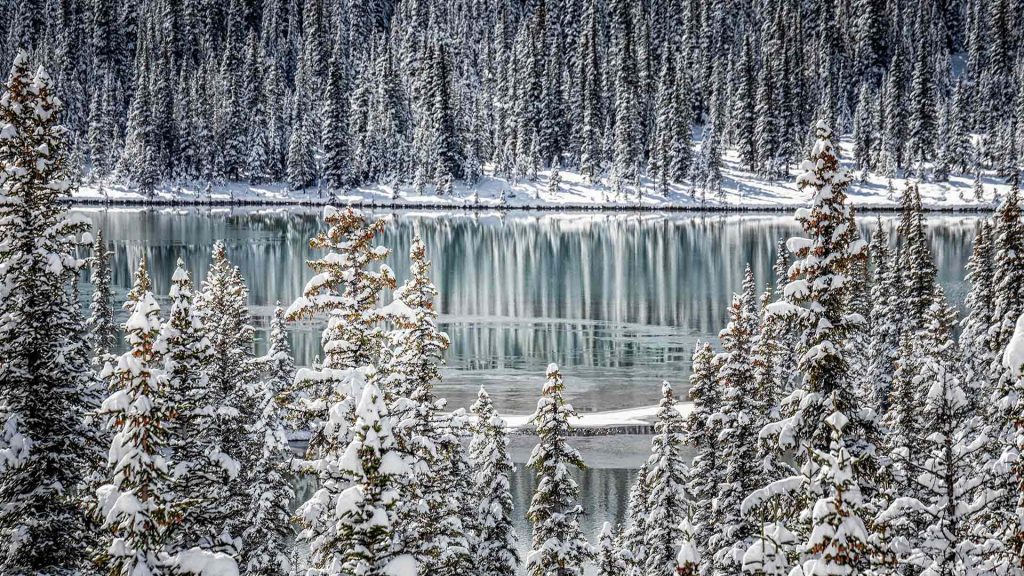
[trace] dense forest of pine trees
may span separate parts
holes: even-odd
[[[820,119],[853,141],[858,170],[941,180],[953,173],[973,176],[983,169],[1007,176],[1024,163],[1024,4],[1019,0],[821,0],[714,1],[710,0],[141,0],[5,0],[0,3],[0,65],[8,66],[20,48],[47,67],[66,107],[65,122],[72,134],[72,158],[87,168],[88,178],[120,181],[150,193],[158,183],[286,182],[293,188],[343,189],[366,183],[398,184],[449,194],[454,180],[475,181],[485,170],[514,184],[545,169],[569,169],[609,184],[620,198],[644,182],[663,193],[673,182],[702,195],[720,193],[723,150],[735,150],[744,169],[767,181],[786,179],[815,135],[807,129]]]
[[[531,576],[579,576],[591,564],[604,576],[781,575],[1024,575],[1024,224],[1015,171],[1009,195],[979,230],[966,274],[972,288],[961,320],[938,284],[919,196],[913,184],[903,190],[897,238],[862,238],[845,194],[852,175],[840,167],[833,133],[825,120],[815,121],[813,141],[796,178],[809,203],[795,213],[805,235],[784,241],[773,284],[760,293],[749,272],[729,308],[718,352],[705,343],[695,349],[689,395],[695,409],[683,419],[671,384],[664,384],[649,456],[630,495],[628,522],[603,528],[591,543],[580,530],[579,488],[570,471],[585,464],[569,441],[573,411],[559,367],[549,365],[532,423],[539,439],[528,463],[539,481],[528,511],[513,511],[510,490],[511,459],[504,424],[484,390],[469,412],[449,409],[434,391],[449,338],[438,329],[430,264],[421,241],[412,242],[410,280],[397,287],[384,249],[373,244],[382,224],[353,209],[325,209],[326,230],[310,242],[322,252],[299,299],[276,311],[268,353],[255,357],[245,280],[218,243],[207,277],[197,284],[180,264],[172,277],[166,311],[157,302],[145,260],[136,272],[123,326],[114,324],[107,246],[63,208],[74,185],[74,135],[59,124],[65,113],[50,76],[17,54],[0,101],[0,537],[0,572],[7,574],[219,575],[513,575],[522,564]],[[321,358],[309,367],[295,367],[286,335],[288,321],[326,316]],[[534,527],[530,554],[520,560],[511,518],[525,512]],[[315,475],[318,489],[293,512],[293,475]],[[95,290],[87,311],[79,303],[75,280],[87,265]],[[426,51],[442,78],[451,62],[443,42]],[[309,432],[308,446],[300,457],[288,446],[288,432]],[[618,71],[620,82],[636,83],[644,76]],[[617,107],[616,135],[628,119]],[[899,149],[921,159],[923,146]],[[391,303],[381,302],[385,288],[395,290]],[[75,256],[92,244],[90,258]]]

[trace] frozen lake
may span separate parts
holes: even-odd
[[[790,214],[510,213],[469,213],[379,212],[389,220],[380,243],[394,250],[389,262],[400,282],[406,277],[411,236],[419,230],[434,264],[433,277],[440,292],[441,324],[453,339],[440,392],[454,406],[469,406],[480,384],[486,386],[502,413],[523,414],[532,411],[548,362],[561,364],[570,399],[581,413],[656,404],[664,378],[685,389],[691,350],[698,339],[716,342],[731,294],[740,288],[744,264],[750,262],[760,286],[770,281],[778,241],[800,232]],[[211,243],[221,239],[247,279],[261,349],[274,304],[295,298],[311,275],[303,261],[313,255],[306,242],[322,227],[317,211],[297,209],[81,209],[112,243],[114,290],[121,299],[130,287],[131,275],[143,255],[148,256],[156,292],[166,294],[177,257],[182,257],[195,278],[202,278],[209,265]],[[622,520],[629,487],[649,449],[649,438],[634,436],[573,438],[592,468],[579,476],[586,515],[582,525],[590,538],[605,520]],[[966,294],[963,273],[979,218],[975,215],[930,214],[929,232],[941,281],[952,299],[960,304]],[[533,438],[520,436],[512,441],[518,469],[513,485],[521,547],[528,548],[529,532],[524,517],[534,485],[533,475],[523,469]],[[319,351],[319,327],[303,324],[291,332],[299,364],[307,364]],[[882,215],[883,226],[894,229],[896,216]],[[875,227],[875,216],[859,219],[864,228]]]
[[[689,358],[696,340],[716,340],[731,294],[740,288],[744,264],[750,262],[760,286],[770,281],[778,241],[800,231],[789,214],[511,213],[471,213],[379,212],[390,220],[379,242],[393,250],[389,263],[401,283],[407,273],[409,244],[415,229],[422,235],[434,265],[432,274],[440,293],[441,326],[452,338],[444,381],[437,391],[456,406],[469,406],[479,386],[485,385],[502,413],[530,413],[548,363],[556,362],[563,368],[569,396],[581,412],[656,404],[662,379],[683,386],[689,373]],[[261,348],[275,301],[291,303],[311,275],[304,261],[313,254],[306,243],[321,227],[318,212],[298,209],[115,209],[82,209],[113,245],[113,288],[120,299],[130,287],[132,272],[144,254],[149,258],[155,292],[165,295],[176,259],[182,256],[195,279],[201,279],[209,264],[211,243],[221,239],[247,279]],[[949,296],[959,303],[964,298],[963,270],[979,218],[974,215],[930,215],[929,228],[940,276]],[[319,326],[309,324],[293,327],[293,340],[298,363],[307,365],[319,351]],[[882,225],[895,227],[895,216],[886,215]],[[860,218],[863,225],[874,226],[874,216]]]

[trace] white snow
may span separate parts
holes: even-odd
[[[473,186],[458,182],[450,196],[438,196],[430,185],[420,194],[415,193],[411,184],[399,185],[399,198],[394,200],[394,187],[385,184],[365,185],[344,193],[332,195],[326,190],[292,191],[285,184],[254,185],[239,182],[214,185],[208,189],[205,182],[164,184],[158,188],[152,201],[158,203],[230,203],[374,205],[396,205],[404,207],[512,207],[585,208],[600,207],[628,209],[638,207],[637,194],[631,188],[626,199],[615,199],[608,177],[597,184],[590,184],[585,176],[561,169],[559,191],[553,195],[548,189],[549,171],[541,171],[535,181],[519,181],[514,188],[504,178],[485,176]],[[798,190],[796,182],[797,166],[790,166],[790,176],[774,182],[763,180],[743,170],[736,150],[726,150],[723,156],[723,198],[706,197],[703,205],[713,208],[736,207],[748,208],[795,207],[808,203],[808,193]],[[923,182],[918,185],[925,208],[992,208],[993,191],[1004,197],[1009,186],[990,172],[982,178],[986,200],[980,203],[973,199],[974,175],[952,175],[947,182]],[[892,178],[896,196],[888,198],[888,179],[879,175],[869,175],[866,179],[853,181],[848,192],[849,203],[862,208],[896,206],[907,179]],[[643,193],[639,205],[648,208],[698,208],[702,206],[700,197],[691,197],[689,184],[673,185],[666,195],[655,194],[652,180],[645,177],[642,181]],[[126,202],[143,202],[147,200],[138,190],[123,185],[94,183],[83,184],[74,194],[77,200]],[[853,141],[845,136],[839,146],[845,168],[852,168]],[[485,173],[493,173],[493,167],[487,167]]]
[[[575,417],[569,417],[569,423],[574,429],[589,428],[609,428],[652,425],[656,419],[659,406],[648,406],[638,408],[581,414]],[[506,415],[502,416],[507,428],[528,430],[533,428],[528,422],[530,415]],[[693,410],[693,404],[689,402],[677,402],[676,408],[685,419]]]
[[[239,569],[234,559],[225,553],[207,551],[197,548],[193,548],[178,553],[174,558],[174,562],[180,572],[202,576],[239,576]]]
[[[418,566],[414,557],[410,555],[406,554],[404,555],[399,555],[390,560],[384,568],[384,573],[390,576],[417,576],[418,572]]]
[[[1015,378],[1021,378],[1024,374],[1024,313],[1018,319],[1016,323],[1014,333],[1004,352],[1003,359],[1003,366],[1008,369]]]

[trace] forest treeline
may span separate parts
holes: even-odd
[[[472,183],[485,172],[516,183],[550,167],[576,171],[623,194],[644,185],[663,193],[673,183],[703,195],[720,193],[722,151],[734,149],[744,170],[769,181],[787,178],[814,136],[808,128],[819,119],[854,141],[857,169],[885,175],[935,179],[992,169],[1004,177],[1021,166],[1024,149],[1024,4],[1019,0],[820,0],[165,0],[5,0],[0,3],[0,64],[7,66],[21,47],[46,65],[65,102],[77,160],[92,178],[112,180],[150,191],[160,183],[287,182],[294,188],[340,189],[377,182],[449,193],[456,179]]]

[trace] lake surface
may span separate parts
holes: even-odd
[[[443,213],[398,211],[373,213],[388,220],[379,243],[393,250],[388,262],[401,283],[407,276],[409,247],[415,231],[422,236],[433,264],[432,276],[439,290],[440,324],[452,339],[440,392],[454,406],[469,406],[481,384],[486,387],[501,412],[524,414],[533,410],[547,363],[558,362],[566,379],[568,396],[581,413],[656,404],[663,379],[685,390],[691,352],[698,339],[716,342],[732,292],[740,290],[744,265],[750,262],[759,286],[774,281],[771,270],[779,240],[801,233],[791,214],[509,213]],[[131,284],[132,273],[144,255],[148,258],[155,291],[166,294],[177,257],[183,258],[194,278],[201,279],[209,266],[211,245],[218,240],[225,242],[229,257],[246,276],[261,351],[275,302],[291,303],[311,276],[304,260],[316,256],[307,242],[322,226],[319,211],[300,209],[80,209],[105,235],[113,249],[112,278],[119,306]],[[592,468],[580,475],[585,532],[590,538],[604,521],[621,521],[636,468],[649,452],[649,439],[640,437],[573,438]],[[962,274],[980,218],[976,215],[929,214],[928,230],[942,285],[959,306],[967,292]],[[528,507],[534,479],[520,467],[513,484],[521,547],[528,548],[529,532],[523,514]],[[291,334],[299,365],[308,364],[319,352],[319,327],[311,323],[293,327]],[[526,460],[532,438],[514,438],[514,457],[521,466]],[[892,231],[898,221],[894,215],[882,215],[882,225]],[[874,215],[860,217],[865,232],[876,226]],[[88,284],[82,284],[82,299],[89,298]]]
[[[500,411],[519,414],[532,412],[548,362],[558,362],[567,381],[567,394],[580,412],[656,404],[663,379],[685,388],[691,352],[698,339],[716,342],[732,292],[740,289],[744,265],[750,262],[759,285],[774,281],[771,272],[778,241],[800,232],[791,215],[537,213],[481,214],[463,213],[379,212],[388,222],[379,242],[393,250],[388,262],[401,283],[407,275],[409,245],[416,230],[422,236],[433,264],[432,276],[439,291],[440,324],[452,340],[440,393],[457,406],[469,406],[481,384],[487,388]],[[288,209],[82,210],[107,237],[113,249],[112,276],[115,293],[121,300],[130,287],[133,270],[146,254],[157,295],[166,294],[177,257],[182,257],[195,279],[202,279],[209,265],[211,245],[218,240],[226,242],[228,255],[246,277],[261,350],[275,302],[290,303],[312,275],[304,261],[316,255],[306,243],[322,226],[317,211]],[[929,229],[940,277],[950,297],[959,303],[964,297],[963,271],[979,219],[973,215],[931,215]],[[307,365],[319,351],[319,326],[310,323],[293,327],[292,336],[298,363]],[[883,225],[892,229],[896,218],[885,215]],[[862,217],[863,225],[874,226],[874,217]],[[82,298],[88,298],[89,287],[83,283]]]

